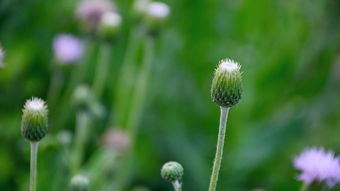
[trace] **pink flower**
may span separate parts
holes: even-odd
[[[77,17],[91,29],[92,29],[97,27],[102,17],[105,13],[114,11],[115,9],[113,3],[108,0],[82,0],[77,9],[76,12]]]
[[[0,67],[4,66],[3,60],[4,60],[5,55],[4,51],[1,47],[0,45]]]
[[[77,38],[71,35],[65,34],[61,34],[56,37],[55,38],[53,43],[54,53],[55,58],[60,62],[60,63],[65,64],[76,62],[80,59],[83,53],[84,47],[83,42]]]
[[[326,151],[322,148],[311,147],[313,148],[308,148],[303,151],[300,155],[294,158],[294,167],[302,172],[297,178],[307,184],[311,184],[313,182],[325,182],[329,187],[333,187],[336,184],[340,182],[340,159],[334,156],[334,152],[330,151]]]

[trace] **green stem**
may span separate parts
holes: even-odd
[[[122,164],[118,170],[117,184],[117,188],[114,190],[122,190],[128,179],[131,170],[130,167],[133,161],[134,149],[134,144],[136,140],[136,136],[138,128],[138,124],[140,120],[144,105],[147,87],[151,69],[152,61],[154,50],[154,40],[151,36],[146,39],[144,50],[145,52],[143,63],[141,67],[139,75],[136,81],[135,91],[134,91],[132,100],[132,104],[129,112],[126,129],[130,136],[130,152],[126,154],[125,158]]]
[[[70,78],[71,78],[66,86],[65,91],[61,97],[60,103],[58,108],[56,108],[58,114],[55,114],[58,116],[58,120],[56,120],[56,125],[54,126],[58,127],[56,128],[63,127],[67,120],[70,115],[66,112],[64,112],[70,110],[70,103],[71,97],[75,87],[83,82],[88,70],[90,64],[89,61],[91,58],[95,49],[93,42],[89,39],[88,38],[85,42],[85,51],[83,56],[81,60],[72,70]]]
[[[72,175],[76,174],[81,165],[83,157],[84,150],[86,142],[88,131],[88,126],[90,121],[90,117],[87,111],[79,111],[77,114],[75,136],[75,141],[71,159],[71,173]]]
[[[182,191],[182,183],[180,181],[176,180],[177,181],[173,181],[172,183],[175,191]]]
[[[36,191],[37,173],[37,158],[38,148],[39,142],[32,142],[31,145],[31,152],[30,175],[30,191]]]
[[[94,78],[93,85],[93,92],[96,98],[99,99],[102,95],[103,91],[105,87],[105,84],[109,70],[110,57],[111,51],[111,47],[109,44],[103,43],[102,43],[100,47],[100,52],[99,59],[97,64],[96,71]]]
[[[129,100],[133,86],[135,73],[135,67],[136,67],[134,63],[136,55],[138,45],[141,39],[141,37],[144,33],[144,27],[140,25],[136,27],[136,30],[133,30],[128,43],[127,48],[119,74],[116,90],[116,93],[114,97],[111,113],[110,121],[110,125],[114,124],[120,126],[124,126],[123,122],[127,115],[128,110]]]
[[[218,178],[219,173],[221,165],[223,154],[224,143],[226,131],[226,125],[228,116],[229,108],[223,107],[221,107],[219,130],[217,145],[216,153],[213,166],[211,178],[209,187],[209,191],[215,191],[217,186]]]
[[[300,191],[307,191],[309,187],[309,184],[305,183],[304,182],[300,189]]]
[[[62,86],[64,79],[63,73],[60,66],[58,67],[56,63],[53,63],[52,71],[52,75],[49,87],[48,94],[48,98],[49,106],[50,108],[54,108],[56,104],[61,92]]]

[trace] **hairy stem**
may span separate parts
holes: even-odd
[[[223,154],[224,143],[226,131],[226,125],[228,116],[229,108],[221,107],[219,130],[216,153],[213,166],[211,178],[210,180],[209,191],[215,191],[217,186],[218,178],[222,160]]]
[[[109,44],[103,43],[100,47],[99,59],[97,64],[96,71],[94,78],[93,85],[93,92],[97,99],[100,99],[101,96],[105,87],[105,83],[107,79],[107,77],[109,70],[110,57],[111,51],[111,47]]]
[[[31,145],[31,153],[30,170],[30,191],[36,191],[37,173],[37,158],[38,148],[39,142],[32,142]]]
[[[175,191],[182,191],[182,183],[180,181],[176,180],[177,181],[173,181],[172,183]]]

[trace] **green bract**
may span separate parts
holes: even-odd
[[[181,180],[182,177],[184,173],[184,170],[182,166],[177,162],[168,162],[164,164],[161,170],[161,174],[162,178],[168,181],[172,182],[177,180]]]
[[[215,71],[214,77],[212,83],[211,94],[212,100],[220,106],[223,107],[231,107],[238,103],[241,98],[242,94],[242,76],[240,70],[240,65],[236,62],[232,60],[228,59],[224,60],[222,60],[219,65]]]
[[[24,138],[31,142],[39,142],[48,132],[48,122],[47,118],[48,112],[47,107],[45,103],[42,99],[37,98],[33,98],[25,102],[22,119],[21,127],[21,131]]]

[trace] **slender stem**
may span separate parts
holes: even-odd
[[[93,92],[97,99],[99,99],[101,96],[105,87],[105,84],[109,70],[109,65],[111,53],[111,47],[109,44],[103,43],[102,43],[100,47],[100,54],[98,59],[99,59],[97,64],[96,71],[94,78],[93,85]]]
[[[180,181],[176,180],[177,181],[173,181],[172,183],[175,191],[182,191],[182,183]]]
[[[30,191],[36,191],[37,173],[37,158],[38,148],[39,142],[31,142],[31,152],[30,175]]]
[[[300,191],[307,191],[309,187],[309,184],[305,183],[304,182],[300,189]]]
[[[136,84],[135,89],[133,93],[132,104],[129,112],[126,129],[130,136],[130,152],[126,154],[125,158],[122,164],[118,170],[119,177],[117,177],[117,187],[119,187],[114,190],[122,190],[122,188],[126,183],[129,177],[131,169],[130,168],[133,161],[134,149],[134,144],[136,141],[136,136],[138,129],[138,125],[143,110],[148,82],[149,77],[150,75],[154,50],[154,40],[152,37],[148,37],[145,42],[145,45],[144,49],[145,53],[143,63],[141,67],[140,72],[136,80]]]
[[[126,53],[125,53],[123,61],[119,75],[116,90],[116,92],[114,96],[111,114],[110,119],[110,125],[114,124],[120,126],[124,126],[123,122],[127,115],[128,110],[129,100],[133,87],[135,72],[135,67],[136,67],[134,63],[136,55],[138,45],[141,39],[141,37],[144,33],[144,26],[139,25],[135,28],[137,29],[132,31],[127,47]]]
[[[90,118],[89,114],[85,111],[79,111],[77,114],[75,136],[75,140],[74,147],[72,152],[71,165],[71,174],[74,175],[78,170],[82,162],[84,150],[86,142],[88,131],[88,126],[90,121],[89,117]]]
[[[52,108],[54,108],[55,104],[56,104],[61,92],[62,86],[64,79],[63,72],[61,71],[61,67],[56,64],[58,63],[53,63],[52,70],[52,75],[51,80],[49,85],[48,96],[49,107]]]
[[[221,165],[223,154],[224,143],[226,131],[226,125],[228,116],[229,108],[223,107],[221,107],[219,130],[217,145],[217,147],[214,162],[212,172],[209,188],[209,191],[215,191],[217,186],[218,177]]]
[[[146,93],[150,75],[152,62],[154,51],[154,38],[150,37],[146,39],[144,50],[145,52],[143,63],[143,64],[138,77],[136,81],[136,85],[135,90],[133,94],[132,103],[129,113],[127,127],[128,133],[129,131],[131,140],[133,141],[135,140],[136,130],[137,132],[138,125],[137,125],[140,119],[145,100]]]

